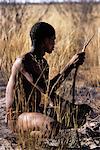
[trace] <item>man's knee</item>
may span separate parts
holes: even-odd
[[[32,113],[22,113],[18,118],[17,127],[18,131],[23,131],[24,133],[24,131],[28,132],[35,131],[40,131],[42,135],[46,136],[45,135],[49,137],[52,131],[54,132],[52,133],[53,135],[57,134],[55,128],[56,130],[56,122],[54,126],[54,123],[55,122],[54,119],[43,114],[35,112]]]

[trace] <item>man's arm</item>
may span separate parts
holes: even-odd
[[[8,121],[12,119],[12,106],[14,99],[14,95],[15,81],[16,75],[19,70],[20,70],[21,66],[21,59],[16,59],[16,60],[13,65],[12,68],[11,74],[6,88],[6,110],[5,123],[9,124],[8,123]]]
[[[14,95],[15,81],[16,75],[18,71],[19,73],[19,71],[21,67],[21,59],[18,58],[14,63],[12,67],[12,69],[10,77],[6,88],[6,110],[8,111],[12,106],[14,99]]]
[[[69,74],[72,70],[74,67],[74,65],[69,63],[68,63],[64,69],[63,71],[62,71],[58,74],[51,80],[50,81],[50,86],[49,93],[51,97],[51,94],[55,92],[60,86]]]
[[[67,64],[63,70],[56,76],[50,81],[49,95],[52,96],[53,93],[59,88],[61,84],[66,78],[72,70],[73,69],[77,66],[80,65],[82,65],[84,61],[85,55],[85,53],[84,52],[80,52],[82,53],[75,54],[72,58]]]

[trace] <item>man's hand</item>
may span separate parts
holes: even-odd
[[[9,121],[7,120],[12,120],[12,108],[8,108],[10,109],[6,109],[5,122],[6,123]]]
[[[6,125],[8,126],[11,131],[15,131],[15,127],[14,122],[15,121],[12,113],[12,108],[10,108],[6,110],[5,121]]]
[[[85,57],[85,52],[81,52],[79,53],[74,55],[70,61],[70,64],[74,65],[74,67],[76,67],[83,64]]]

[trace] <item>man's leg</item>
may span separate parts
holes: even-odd
[[[50,137],[51,135],[54,136],[58,133],[59,129],[59,124],[60,126],[59,122],[57,122],[53,119],[43,114],[35,112],[28,112],[30,113],[25,112],[27,113],[22,113],[18,118],[17,126],[17,130],[22,133],[26,132],[30,132],[30,134],[35,135],[33,134],[37,133],[41,135],[42,133],[43,137]],[[32,132],[34,131],[41,131],[39,132]]]

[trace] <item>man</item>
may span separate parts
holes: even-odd
[[[48,82],[49,68],[49,66],[44,56],[46,52],[50,54],[51,54],[54,49],[56,34],[55,36],[55,31],[53,27],[49,24],[44,22],[38,22],[31,28],[30,35],[32,44],[32,48],[30,52],[27,53],[21,57],[17,58],[12,67],[12,72],[7,85],[6,92],[6,101],[7,121],[11,120],[12,115],[14,119],[18,118],[19,115],[24,112],[34,112],[43,113],[45,108],[41,106],[41,93],[45,94],[48,92],[49,97],[52,99],[49,105],[53,107],[54,102],[53,100],[53,96],[55,92],[71,71],[71,70],[77,66],[82,64],[84,61],[84,53],[75,54],[69,62],[65,67],[65,68],[61,73],[56,75],[50,82]],[[55,82],[57,81],[59,77],[61,77],[59,81]],[[11,111],[11,115],[9,115],[10,113]]]

